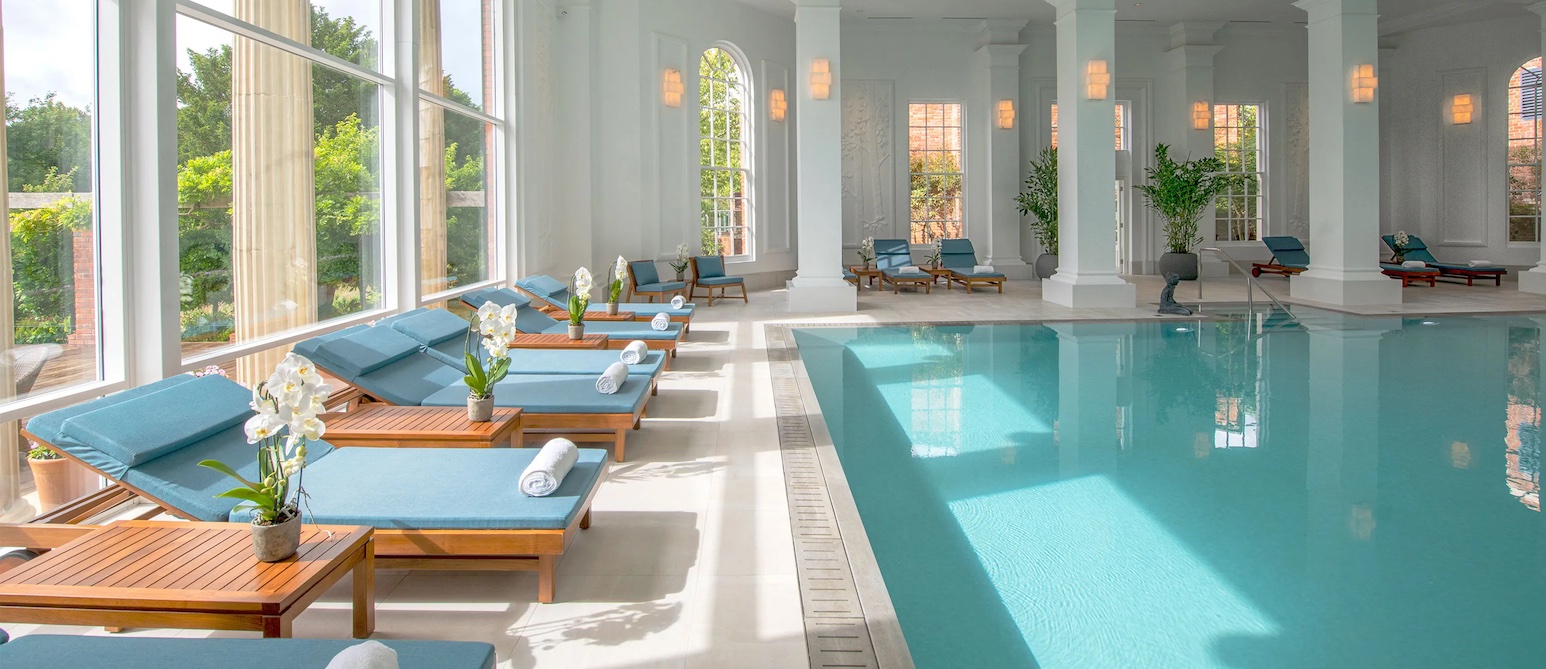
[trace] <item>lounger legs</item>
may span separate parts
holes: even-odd
[[[539,579],[539,585],[538,602],[543,603],[551,603],[555,600],[556,584],[556,556],[543,555],[537,557],[538,564],[537,568]]]
[[[352,572],[353,592],[353,637],[359,639],[368,638],[375,630],[375,586],[374,545],[372,540],[366,544],[363,557],[354,567]]]
[[[591,510],[587,508],[582,517],[579,526],[581,530],[589,529],[591,522]]]

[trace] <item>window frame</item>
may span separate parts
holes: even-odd
[[[1506,245],[1515,247],[1539,245],[1542,237],[1542,215],[1543,199],[1541,190],[1542,178],[1543,123],[1546,119],[1546,109],[1542,109],[1543,82],[1546,78],[1546,64],[1540,56],[1526,61],[1511,71],[1505,86],[1506,95],[1505,104],[1506,121],[1504,125],[1505,139],[1504,164],[1505,187],[1504,236]],[[1525,119],[1524,99],[1526,91],[1533,88],[1535,92],[1535,130],[1532,137],[1515,138],[1514,131],[1516,118],[1522,123]],[[1513,173],[1516,168],[1534,169],[1536,179],[1536,189],[1518,189],[1513,187]],[[1515,162],[1513,158],[1513,144],[1517,141],[1534,141],[1535,162]],[[1513,225],[1516,220],[1533,220],[1534,239],[1518,240],[1513,238]],[[1513,214],[1516,195],[1535,199],[1535,214],[1527,216]],[[1513,82],[1515,77],[1528,70],[1532,62],[1539,65],[1535,70],[1536,81],[1533,86],[1526,84],[1515,86]],[[1520,109],[1516,112],[1514,107],[1515,90],[1520,91]]]
[[[1226,169],[1225,173],[1256,176],[1257,215],[1253,218],[1220,217],[1218,203],[1227,199],[1247,199],[1254,197],[1247,193],[1235,193],[1233,189],[1217,197],[1214,202],[1214,241],[1222,243],[1248,243],[1257,242],[1266,235],[1270,221],[1270,171],[1267,103],[1258,100],[1229,102],[1216,102],[1213,106],[1214,157],[1218,156],[1219,147],[1218,138],[1221,128],[1228,128],[1237,126],[1220,126],[1217,122],[1219,109],[1226,107],[1256,107],[1256,170],[1233,172]],[[1241,239],[1218,239],[1217,231],[1220,220],[1232,228],[1234,221],[1255,221],[1255,238]],[[1223,161],[1227,168],[1229,161]]]
[[[1114,140],[1113,144],[1115,151],[1131,151],[1131,128],[1132,100],[1116,100],[1113,121]],[[1052,100],[1047,106],[1048,132],[1048,146],[1057,148],[1059,140],[1059,108],[1057,100]]]
[[[914,227],[917,222],[913,218],[913,202],[911,194],[911,184],[915,176],[934,177],[958,176],[961,182],[960,194],[957,198],[961,217],[959,221],[961,239],[969,236],[967,208],[970,182],[969,167],[969,144],[970,120],[967,101],[957,98],[915,98],[906,100],[903,115],[908,121],[903,130],[908,146],[907,159],[904,166],[906,177],[908,224],[905,237],[913,248],[929,247],[934,241],[914,242]],[[956,126],[960,134],[960,146],[957,172],[912,172],[912,159],[911,134],[914,127],[911,122],[912,105],[930,105],[934,104],[954,105],[960,108],[960,125]],[[927,226],[935,221],[927,220],[922,222],[927,233]],[[942,124],[941,128],[951,128]],[[926,125],[922,128],[936,127]]]
[[[726,109],[706,108],[710,112],[719,111],[738,114],[741,118],[741,139],[737,140],[698,133],[698,197],[700,212],[704,200],[715,200],[714,214],[726,211],[734,213],[734,209],[720,209],[720,200],[728,200],[733,204],[737,198],[706,197],[701,186],[704,171],[729,174],[740,173],[744,189],[740,199],[744,204],[744,223],[738,226],[733,223],[728,226],[708,225],[708,221],[700,220],[698,228],[700,239],[698,252],[702,253],[701,236],[704,231],[713,228],[716,240],[720,230],[730,230],[733,240],[735,229],[740,228],[746,253],[733,255],[720,253],[727,263],[755,262],[757,255],[757,246],[755,242],[756,218],[756,175],[755,146],[757,114],[752,113],[757,101],[755,83],[747,60],[738,48],[727,42],[715,42],[703,50],[698,59],[698,111],[701,117],[705,110],[702,104],[704,85],[715,82],[722,83],[728,88],[740,88],[742,103],[739,112],[732,112],[727,105]],[[741,168],[703,165],[701,143],[704,139],[713,144],[717,142],[733,142],[741,145]],[[702,77],[702,62],[709,52],[717,49],[726,53],[743,80],[737,85],[726,80]]]

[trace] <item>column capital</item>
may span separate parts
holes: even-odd
[[[1310,23],[1334,17],[1350,15],[1378,16],[1377,5],[1377,0],[1297,0],[1292,4],[1308,13]]]
[[[1212,45],[1216,32],[1226,26],[1225,22],[1186,21],[1173,24],[1170,29],[1172,49],[1186,46],[1205,46]]]
[[[799,8],[840,8],[841,4],[841,0],[789,0]]]
[[[1194,68],[1212,68],[1214,64],[1214,57],[1224,49],[1219,46],[1208,46],[1189,45],[1176,47],[1166,52],[1173,69]]]
[[[1027,49],[1029,45],[1017,44],[990,44],[979,47],[975,52],[986,57],[988,66],[994,68],[1019,68],[1021,54]]]
[[[1079,11],[1116,11],[1116,0],[1043,0],[1055,8],[1059,18],[1066,14]]]
[[[1020,32],[1028,25],[1028,21],[1024,20],[996,19],[986,19],[979,22],[976,44],[979,49],[989,45],[1015,45],[1020,43]]]
[[[1543,17],[1543,24],[1546,24],[1546,2],[1537,2],[1527,6],[1526,9]]]

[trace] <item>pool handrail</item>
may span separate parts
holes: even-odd
[[[1296,315],[1284,304],[1276,298],[1254,277],[1226,252],[1220,248],[1210,247],[1203,247],[1199,251],[1211,252],[1223,257],[1226,262],[1242,274],[1247,280],[1248,307],[1254,314],[1254,288],[1260,288],[1273,305],[1285,312],[1294,320],[1298,320]],[[1198,253],[1198,276],[1197,281],[1199,302],[1203,296],[1203,278],[1201,262],[1202,255]]]

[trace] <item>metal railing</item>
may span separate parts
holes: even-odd
[[[1272,304],[1286,313],[1292,318],[1298,320],[1296,315],[1284,304],[1276,298],[1246,269],[1242,266],[1226,252],[1218,248],[1206,247],[1199,251],[1211,252],[1223,257],[1226,262],[1244,275],[1247,281],[1247,293],[1249,309],[1254,314],[1254,289],[1259,287]],[[1199,302],[1203,297],[1203,278],[1201,262],[1203,257],[1198,253],[1198,276],[1197,281]]]

